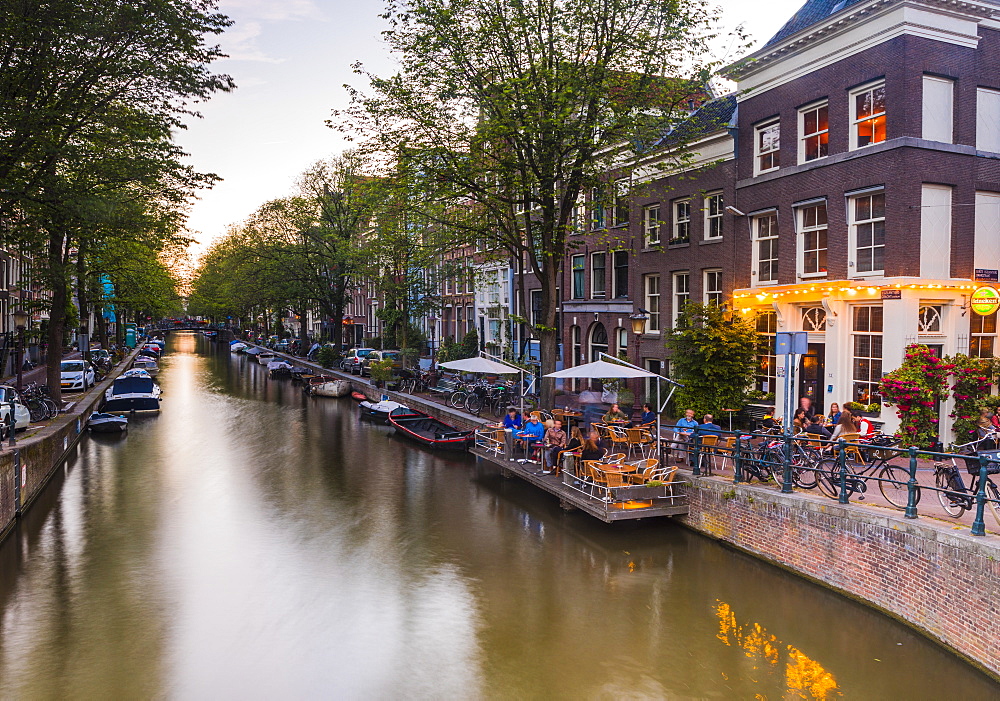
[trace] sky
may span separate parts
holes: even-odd
[[[198,109],[204,118],[190,121],[187,129],[176,134],[177,143],[189,154],[189,162],[200,171],[214,173],[223,179],[210,190],[203,191],[190,208],[189,233],[197,242],[192,252],[197,257],[213,240],[224,235],[228,227],[245,219],[266,201],[294,193],[296,177],[313,162],[339,153],[349,146],[338,132],[324,125],[333,110],[349,105],[344,83],[362,87],[365,81],[353,72],[352,65],[360,60],[368,70],[380,75],[390,75],[394,66],[381,39],[383,0],[220,0],[218,9],[235,21],[225,34],[215,38],[229,57],[213,64],[213,71],[230,74],[238,86],[232,93],[218,94]],[[765,4],[748,0],[716,0],[723,28],[730,29],[741,23],[758,44],[768,40],[805,0],[769,0]]]

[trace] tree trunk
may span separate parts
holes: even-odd
[[[540,341],[541,374],[540,407],[546,410],[554,409],[554,379],[544,376],[556,371],[556,360],[558,352],[557,311],[557,303],[556,284],[558,272],[554,266],[545,266],[540,277],[542,297],[542,328],[537,330]]]
[[[51,398],[60,406],[62,405],[61,380],[61,367],[64,329],[66,308],[68,301],[64,256],[65,241],[63,233],[50,232],[48,248],[47,281],[51,296],[50,316],[47,330],[48,352],[46,377]]]

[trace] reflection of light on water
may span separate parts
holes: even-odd
[[[726,645],[743,649],[746,656],[754,661],[754,669],[758,669],[758,664],[766,668],[770,665],[777,668],[780,663],[783,649],[787,651],[785,669],[785,677],[789,696],[810,699],[825,699],[841,695],[833,675],[818,662],[808,657],[792,645],[785,645],[758,623],[739,625],[734,612],[726,602],[718,601],[715,610],[720,627],[716,637]]]

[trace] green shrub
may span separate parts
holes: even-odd
[[[339,358],[338,354],[332,346],[323,345],[319,350],[317,354],[317,360],[324,368],[333,368]]]

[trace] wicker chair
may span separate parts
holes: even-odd
[[[645,459],[636,464],[637,471],[628,475],[629,483],[643,485],[650,480],[655,478],[654,476],[659,469],[659,461],[655,459]]]
[[[714,463],[717,455],[716,449],[719,439],[719,435],[702,435],[700,441],[701,447],[700,462],[700,466],[702,474],[708,476],[713,474]]]

